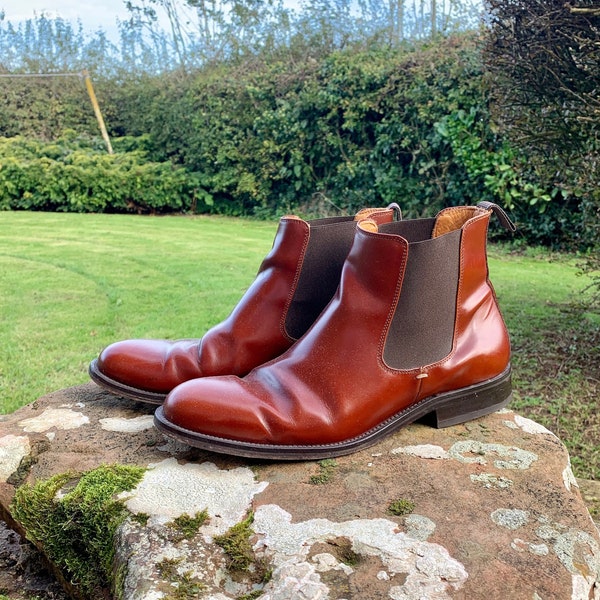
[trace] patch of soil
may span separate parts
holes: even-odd
[[[38,551],[31,544],[24,540],[15,532],[8,528],[5,522],[0,521],[0,593],[13,600],[25,600],[33,596],[38,600],[67,600],[68,598],[56,580],[44,567]]]

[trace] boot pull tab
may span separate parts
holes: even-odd
[[[372,219],[363,219],[358,222],[358,227],[363,230],[369,232],[374,233],[378,233],[378,225],[376,221]]]
[[[402,215],[402,211],[398,203],[394,202],[391,202],[387,207],[388,210],[392,210],[393,212],[393,220],[396,221],[402,221],[403,216]]]
[[[482,201],[477,204],[477,207],[486,210],[492,210],[497,217],[504,228],[514,233],[517,229],[515,225],[508,216],[506,212],[498,205],[487,201]]]

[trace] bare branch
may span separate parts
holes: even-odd
[[[600,16],[600,6],[592,7],[581,7],[573,6],[567,2],[564,7],[569,9],[572,14],[580,15]]]

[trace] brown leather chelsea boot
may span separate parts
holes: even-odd
[[[508,404],[511,393],[509,339],[488,274],[486,247],[487,229],[491,214],[496,213],[505,226],[515,228],[499,206],[484,202],[477,206],[452,207],[441,211],[436,218],[378,224],[371,219],[358,223],[353,245],[342,269],[339,290],[309,331],[285,353],[241,378],[234,375],[196,379],[177,386],[155,413],[155,425],[163,432],[195,447],[242,456],[286,460],[312,459],[342,455],[368,447],[387,434],[429,414],[438,428],[456,424],[490,413]]]
[[[90,364],[89,373],[92,380],[113,393],[149,403],[160,404],[173,388],[190,379],[219,375],[245,375],[255,367],[278,356],[302,336],[322,311],[337,290],[342,267],[352,244],[357,221],[368,217],[381,224],[401,218],[399,206],[393,204],[388,207],[363,209],[353,217],[336,217],[305,221],[292,215],[281,219],[271,251],[264,260],[254,281],[228,318],[208,331],[201,339],[170,340],[136,339],[117,342],[110,345]]]

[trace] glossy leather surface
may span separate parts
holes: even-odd
[[[333,444],[362,435],[404,409],[435,394],[456,390],[491,379],[501,374],[509,364],[510,346],[507,332],[488,279],[486,250],[487,225],[492,211],[469,207],[470,218],[462,226],[460,241],[460,263],[454,336],[449,354],[437,362],[406,370],[390,368],[382,358],[386,339],[402,287],[407,262],[410,258],[410,244],[399,235],[380,233],[367,226],[358,226],[352,248],[344,266],[337,294],[307,334],[281,356],[249,373],[246,377],[226,376],[190,381],[177,387],[167,396],[162,413],[168,422],[193,433],[249,443],[280,445],[313,445]]]
[[[311,223],[294,216],[281,218],[271,251],[262,263],[255,279],[229,317],[208,331],[202,338],[179,340],[136,339],[117,342],[105,348],[89,370],[98,384],[136,398],[136,389],[166,394],[182,382],[199,377],[234,374],[245,375],[255,367],[281,354],[296,341],[285,330],[285,320],[302,269],[311,231]],[[314,228],[355,227],[350,217],[322,219],[312,222]],[[389,222],[394,218],[394,209],[365,209],[364,215],[380,223]]]

